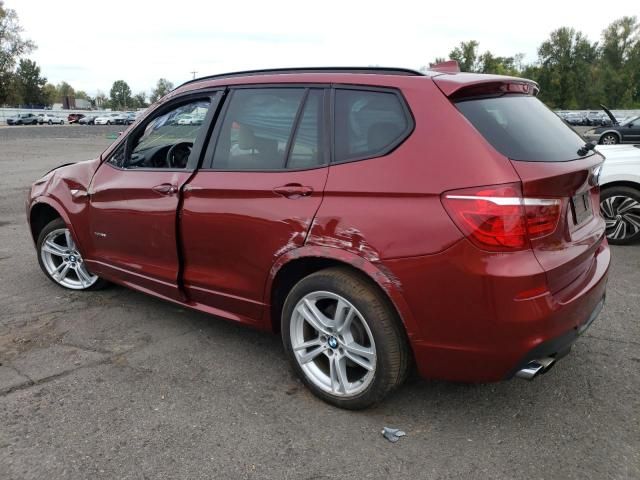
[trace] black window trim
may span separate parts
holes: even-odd
[[[399,89],[392,87],[382,87],[369,85],[349,84],[337,84],[331,84],[331,103],[330,107],[331,123],[331,165],[337,165],[368,160],[385,156],[390,154],[407,140],[413,132],[415,128],[415,119],[406,99]],[[386,93],[392,93],[397,97],[407,120],[407,127],[397,139],[386,147],[375,152],[362,156],[351,158],[337,162],[335,155],[335,94],[336,90],[349,90],[366,91]]]
[[[330,162],[327,137],[330,130],[326,128],[328,116],[327,112],[329,84],[311,83],[252,83],[248,84],[231,85],[227,87],[227,93],[224,98],[224,103],[219,114],[216,119],[216,123],[208,143],[200,171],[218,172],[222,173],[226,172],[269,173],[305,171],[327,168]],[[284,89],[305,89],[293,123],[291,135],[288,143],[291,143],[297,130],[299,123],[302,119],[302,114],[311,90],[320,90],[324,96],[320,104],[324,106],[322,113],[324,124],[322,130],[322,137],[319,142],[322,148],[323,163],[312,167],[298,168],[285,168],[289,161],[290,150],[293,145],[287,145],[287,153],[283,167],[278,169],[217,169],[213,167],[213,159],[223,123],[232,100],[234,91],[244,89],[269,89],[267,88]]]
[[[214,124],[224,95],[225,88],[217,87],[202,90],[186,92],[185,94],[174,97],[162,104],[145,116],[144,120],[126,135],[101,163],[106,164],[117,170],[133,172],[194,172],[202,164],[204,148],[211,136],[211,128]],[[133,138],[138,138],[151,121],[164,114],[180,106],[196,101],[208,99],[211,103],[201,128],[196,137],[187,165],[184,169],[176,168],[134,168],[120,167],[111,163],[111,159],[124,147],[125,159],[129,157],[131,152],[131,142]]]

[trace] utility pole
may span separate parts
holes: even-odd
[[[194,79],[196,78],[196,74],[199,72],[196,71],[192,71],[189,73],[192,73],[192,78]]]

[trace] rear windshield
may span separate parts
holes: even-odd
[[[567,161],[579,158],[578,151],[586,142],[540,101],[536,97],[515,95],[506,95],[498,97],[465,100],[455,103],[458,109],[499,152],[513,160],[549,162]]]

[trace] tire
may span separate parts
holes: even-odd
[[[64,121],[62,119],[60,122],[60,125],[64,125]]]
[[[105,124],[110,125],[112,124],[111,121],[106,121],[108,122]]]
[[[599,143],[601,144],[608,145],[618,144],[621,142],[620,141],[619,137],[615,134],[612,133],[608,133],[601,136]]]
[[[50,119],[48,122],[48,125],[52,125],[52,121]]]
[[[37,254],[40,267],[50,281],[62,287],[73,290],[97,290],[105,287],[108,282],[89,272],[84,265],[81,255],[78,251],[70,232],[63,220],[59,218],[47,224],[40,232],[37,243]]]
[[[337,407],[354,410],[364,409],[379,402],[403,382],[408,372],[410,357],[410,350],[402,324],[395,310],[373,282],[362,274],[343,267],[337,267],[319,271],[304,278],[294,286],[287,296],[282,310],[281,331],[286,354],[294,370],[314,395]],[[313,317],[312,310],[321,316]],[[337,315],[336,311],[341,311],[344,315]],[[341,317],[345,322],[335,321]],[[321,329],[315,328],[311,322]]]
[[[625,186],[616,186],[612,187],[604,187],[601,194],[600,205],[600,209],[606,223],[606,233],[609,243],[616,245],[626,245],[640,240],[640,185],[638,189]]]

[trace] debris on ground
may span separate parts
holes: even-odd
[[[383,427],[383,429],[381,432],[384,437],[391,442],[394,443],[398,441],[400,437],[407,435],[404,431],[387,427]]]

